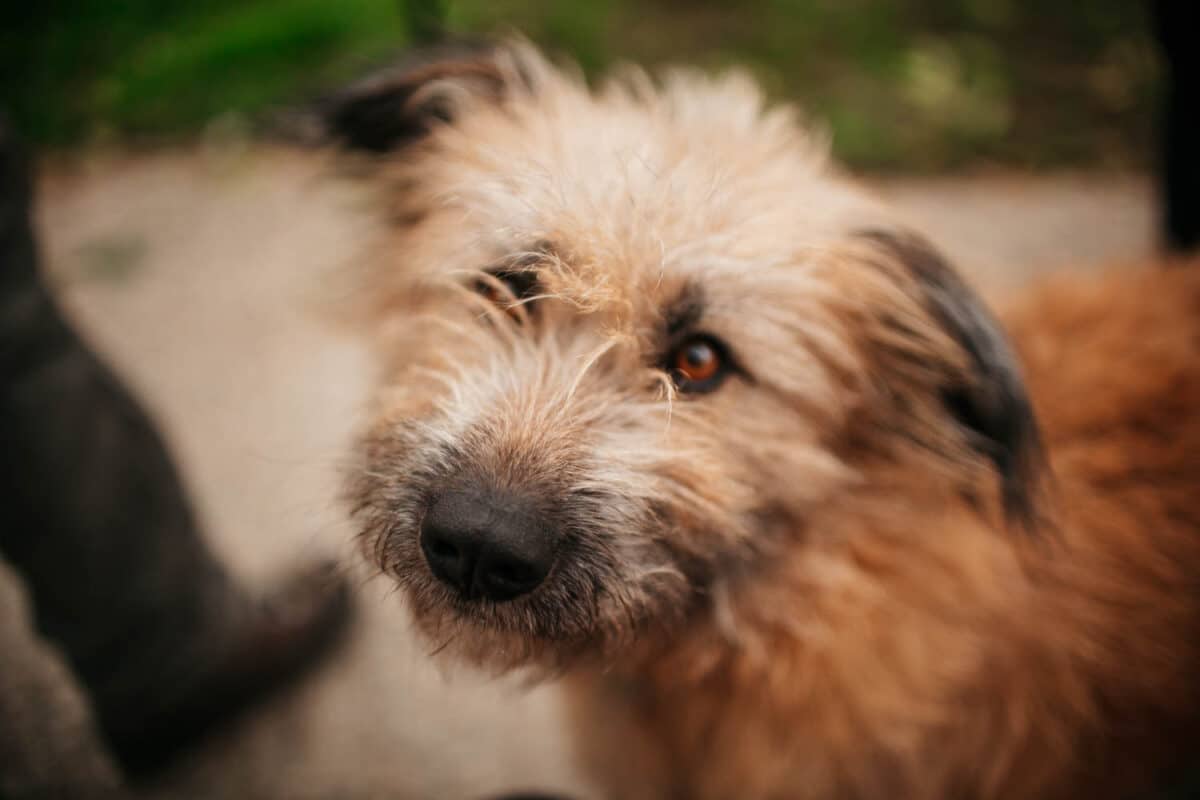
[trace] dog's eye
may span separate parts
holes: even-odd
[[[524,270],[489,270],[488,274],[495,280],[480,278],[474,282],[474,290],[491,303],[504,310],[517,322],[522,321],[515,307],[517,303],[533,296],[537,291],[537,280],[535,272]]]
[[[494,283],[483,279],[477,279],[474,286],[475,291],[491,303],[498,306],[507,305],[513,301],[513,296]]]
[[[727,375],[729,370],[729,360],[725,346],[716,338],[706,334],[691,335],[674,348],[668,356],[667,366],[680,391],[697,393],[711,391],[718,387]]]

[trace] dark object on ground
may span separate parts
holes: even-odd
[[[118,772],[105,749],[86,697],[57,652],[37,636],[30,625],[19,577],[0,558],[0,653],[4,653],[0,674],[0,796],[6,800],[41,800],[45,798],[116,798],[122,796]]]
[[[1162,120],[1162,152],[1160,156],[1160,185],[1165,243],[1173,251],[1188,251],[1200,246],[1200,43],[1196,36],[1198,16],[1194,5],[1186,0],[1156,0],[1154,4],[1156,31],[1165,59],[1165,107]]]
[[[312,663],[348,621],[349,601],[345,585],[324,564],[306,569],[262,601],[233,581],[205,544],[176,470],[151,421],[115,377],[65,322],[38,276],[37,252],[30,224],[31,192],[27,168],[10,128],[0,118],[0,454],[0,553],[28,584],[37,631],[59,646],[88,692],[104,735],[127,771],[142,772],[162,765],[171,755],[281,681]]]
[[[192,662],[147,680],[139,701],[127,696],[125,706],[110,703],[101,719],[110,745],[127,772],[135,776],[154,772],[207,733],[230,720],[271,691],[313,666],[346,628],[350,609],[350,594],[332,564],[317,564],[293,573],[260,598],[251,600],[238,592],[231,592],[225,609],[214,615],[214,627],[197,636],[179,639],[178,651],[192,655]]]

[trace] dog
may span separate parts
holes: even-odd
[[[579,740],[612,797],[749,798],[1103,798],[1140,791],[1189,758],[1200,696],[1200,269],[1127,269],[1098,278],[1062,278],[1027,292],[996,318],[932,244],[829,164],[826,142],[786,107],[770,107],[747,76],[625,70],[597,88],[518,41],[443,51],[370,76],[320,104],[324,135],[363,157],[383,223],[362,276],[365,310],[384,370],[369,427],[357,451],[348,494],[369,560],[398,583],[432,650],[489,670],[563,678],[575,709]],[[599,714],[620,716],[632,732],[606,737]]]

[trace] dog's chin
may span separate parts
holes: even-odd
[[[535,680],[552,677],[582,663],[595,662],[604,656],[607,637],[576,607],[553,608],[553,592],[547,587],[549,597],[539,597],[538,593],[503,603],[464,600],[427,577],[403,582],[412,617],[430,653],[440,660],[463,663],[497,674],[517,671]]]

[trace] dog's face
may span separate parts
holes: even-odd
[[[332,131],[349,145],[375,152],[394,223],[371,279],[388,370],[353,491],[371,557],[405,587],[418,620],[438,645],[488,665],[554,667],[619,653],[638,637],[661,638],[687,617],[707,613],[713,596],[763,572],[781,548],[805,547],[816,511],[869,485],[880,469],[919,470],[985,505],[997,495],[1014,515],[1028,509],[1027,467],[1035,442],[1029,410],[1003,339],[970,293],[924,243],[897,230],[885,212],[830,172],[822,151],[785,110],[766,111],[747,80],[673,74],[657,89],[637,74],[594,93],[519,46],[409,66],[351,88],[327,106]]]

